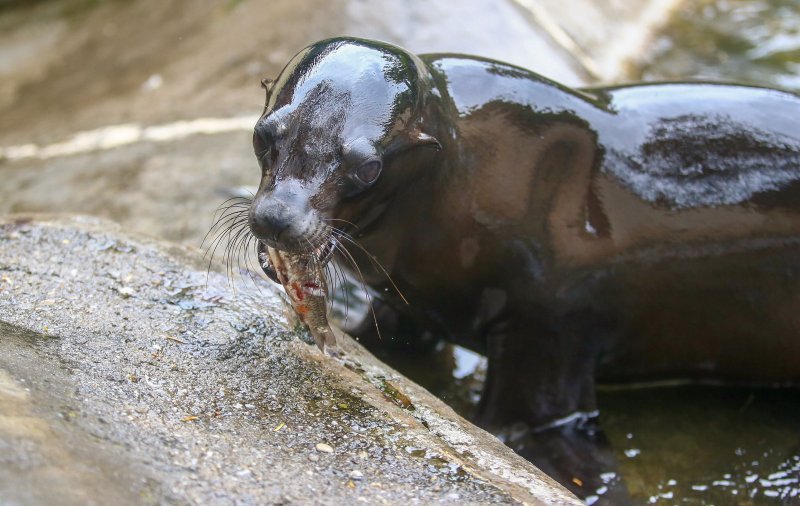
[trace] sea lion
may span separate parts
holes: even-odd
[[[593,492],[603,461],[594,382],[685,377],[731,381],[794,383],[800,374],[800,98],[787,92],[748,86],[698,83],[649,84],[574,91],[519,67],[478,57],[442,54],[417,56],[389,44],[341,37],[316,43],[299,52],[269,86],[266,106],[254,129],[254,148],[262,170],[261,184],[250,208],[249,221],[253,235],[268,246],[287,251],[326,249],[334,243],[340,265],[354,270],[379,298],[383,334],[398,326],[419,329],[475,349],[489,356],[488,374],[476,422],[495,432],[521,422],[536,443],[522,448],[524,454],[582,496]]]

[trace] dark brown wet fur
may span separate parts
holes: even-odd
[[[800,98],[790,93],[747,86],[675,83],[575,91],[511,65],[462,55],[412,55],[394,46],[354,39],[332,39],[311,46],[296,56],[274,83],[254,136],[263,176],[249,216],[252,233],[275,248],[291,248],[322,223],[337,225],[335,233],[349,233],[360,245],[338,253],[339,264],[355,271],[377,294],[383,334],[413,327],[415,335],[432,334],[479,350],[489,357],[488,375],[476,422],[500,434],[513,424],[525,423],[528,436],[509,443],[582,496],[593,493],[612,459],[596,420],[595,382],[676,378],[789,385],[800,381],[800,202],[795,198],[800,184]],[[372,177],[374,160],[380,161],[380,177]],[[620,486],[611,500],[626,500]],[[389,278],[409,302],[402,302]],[[376,260],[387,272],[372,267]]]

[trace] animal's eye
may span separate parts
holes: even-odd
[[[261,159],[269,147],[266,141],[262,136],[255,132],[253,136],[253,144],[254,152],[257,158]]]
[[[261,170],[264,171],[268,163],[267,159],[272,147],[271,143],[265,138],[257,132],[253,135],[253,144],[254,152]]]
[[[364,185],[370,185],[376,181],[381,172],[382,164],[380,160],[369,160],[359,166],[356,170],[355,174],[360,183]]]

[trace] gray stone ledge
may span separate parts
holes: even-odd
[[[326,357],[289,330],[278,291],[266,281],[240,282],[234,296],[223,268],[207,265],[199,251],[126,233],[113,223],[87,216],[10,216],[0,219],[0,504],[224,504],[459,503],[581,504],[560,486],[487,433],[461,418],[443,403],[378,360],[347,336],[339,336],[344,358]]]

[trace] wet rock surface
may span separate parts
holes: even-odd
[[[111,222],[85,217],[28,217],[17,214],[0,222],[0,503],[28,504],[191,503],[218,504],[311,503],[485,503],[580,504],[551,480],[488,434],[464,421],[436,398],[378,361],[348,337],[340,336],[343,358],[324,356],[288,327],[276,288],[260,280],[238,283],[234,295],[225,274],[206,264],[198,251],[125,234]]]

